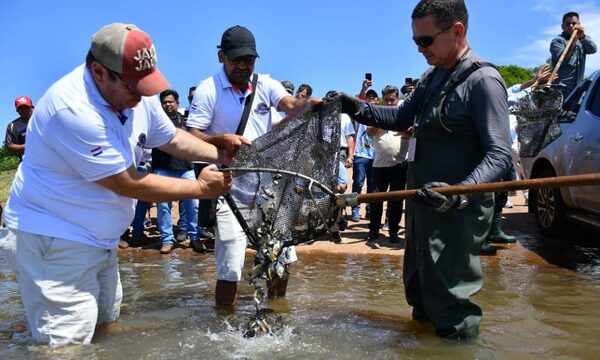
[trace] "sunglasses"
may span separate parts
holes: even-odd
[[[245,57],[238,57],[233,59],[227,58],[228,61],[231,65],[236,66],[240,65],[243,62],[246,66],[250,66],[254,64],[256,60],[256,57],[252,56],[247,56]]]
[[[121,82],[130,92],[135,93],[136,93],[135,89],[130,86],[121,76],[120,74],[104,66],[105,69],[115,77],[119,80],[121,81]]]
[[[421,47],[426,48],[430,46],[434,43],[436,37],[451,28],[454,24],[452,24],[447,27],[441,30],[435,34],[431,36],[426,36],[414,37],[413,35],[412,39],[415,43],[416,45]]]

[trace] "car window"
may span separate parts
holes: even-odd
[[[587,105],[588,110],[593,114],[598,117],[600,117],[600,81],[596,81]]]
[[[562,107],[563,110],[577,112],[581,103],[580,103],[586,90],[588,89],[591,83],[591,80],[587,79],[580,83],[567,97],[564,101]]]

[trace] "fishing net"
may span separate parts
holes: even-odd
[[[565,113],[562,109],[563,96],[560,90],[554,86],[535,87],[529,94],[520,99],[511,112],[517,117],[517,123],[516,130],[518,135],[519,147],[519,155],[522,157],[534,157],[544,148],[559,137],[562,133],[558,119]]]
[[[253,336],[257,332],[270,332],[270,328],[262,315],[265,309],[259,309],[265,298],[264,292],[257,282],[262,278],[270,279],[287,277],[286,267],[279,256],[285,247],[315,240],[320,236],[331,231],[338,217],[339,208],[333,191],[336,187],[339,168],[340,144],[340,118],[341,102],[337,99],[325,103],[317,110],[303,114],[282,126],[254,140],[252,146],[241,147],[230,169],[234,173],[233,184],[228,201],[248,238],[250,246],[257,251],[248,279],[255,287],[255,299],[257,313],[248,326],[247,336]]]

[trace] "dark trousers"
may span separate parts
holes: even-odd
[[[405,162],[392,167],[373,167],[373,174],[375,186],[374,192],[384,192],[389,191],[404,190],[406,186],[407,172],[407,167]],[[388,201],[388,210],[389,232],[398,232],[403,210],[403,200],[398,201]],[[369,232],[378,235],[381,224],[381,220],[383,211],[383,202],[371,203],[371,211],[370,215]]]

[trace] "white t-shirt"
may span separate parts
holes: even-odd
[[[206,131],[208,135],[221,134],[235,134],[243,112],[245,98],[252,92],[248,91],[243,94],[233,87],[222,68],[219,73],[201,82],[198,86],[192,102],[186,126]],[[252,140],[270,131],[272,124],[272,114],[271,107],[277,107],[282,98],[289,95],[280,83],[264,74],[259,74],[257,82],[257,88],[248,120],[243,136]]]
[[[347,136],[350,136],[355,134],[354,126],[348,114],[342,113],[341,112],[340,117],[341,130],[340,137],[340,147],[348,147]]]
[[[375,156],[373,167],[381,168],[384,167],[392,167],[400,163],[405,160],[408,144],[408,139],[403,139],[399,132],[388,130],[379,129],[377,134],[373,136],[374,140]]]
[[[136,166],[142,160],[143,148],[157,147],[168,143],[175,134],[175,127],[162,109],[158,97],[144,97],[135,108],[121,111],[127,119],[123,124],[118,115],[101,95],[85,65],[81,65],[51,86],[37,104],[36,109],[29,123],[27,145],[27,155],[19,167],[12,185],[5,213],[5,224],[10,228],[41,235],[66,239],[97,247],[109,249],[116,247],[120,236],[132,221],[136,200],[119,195],[94,182],[122,172],[132,165]]]

